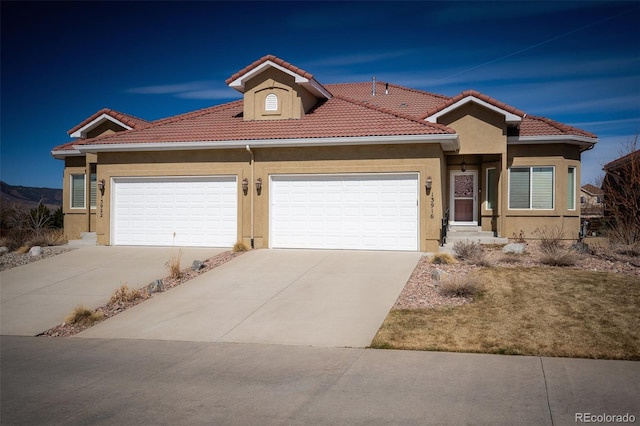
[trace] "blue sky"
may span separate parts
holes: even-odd
[[[545,116],[598,134],[600,141],[594,149],[583,154],[583,185],[601,175],[601,166],[619,156],[621,146],[640,132],[640,6],[639,2],[556,1],[550,2],[364,2],[5,2],[1,2],[1,179],[12,185],[62,187],[63,162],[50,157],[51,148],[71,140],[65,132],[104,106],[152,120],[238,99],[239,94],[225,85],[224,79],[265,54],[273,54],[312,73],[320,83],[370,81],[372,76],[383,81],[450,96],[472,88],[534,115]]]

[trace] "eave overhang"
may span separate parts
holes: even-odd
[[[592,138],[583,136],[571,135],[543,135],[539,136],[509,136],[506,142],[510,145],[534,145],[538,144],[561,143],[580,146],[581,151],[590,150],[598,142],[598,138]]]
[[[399,135],[395,136],[359,137],[341,138],[343,137],[280,139],[262,139],[246,140],[212,141],[169,142],[147,143],[89,144],[74,146],[74,149],[82,154],[89,153],[112,152],[161,151],[219,149],[232,149],[237,148],[244,149],[248,145],[254,148],[271,148],[337,146],[370,145],[403,144],[439,143],[444,151],[454,151],[460,148],[457,134],[436,135]]]
[[[258,75],[270,67],[275,68],[282,72],[294,77],[295,82],[303,87],[317,97],[320,98],[330,99],[332,96],[322,85],[312,78],[310,79],[286,68],[270,60],[267,60],[255,68],[242,75],[229,83],[228,86],[244,94],[246,82]]]

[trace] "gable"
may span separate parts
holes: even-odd
[[[437,122],[455,130],[459,136],[460,144],[460,154],[481,154],[501,153],[506,150],[507,136],[507,123],[504,115],[481,104],[469,102],[457,107],[438,117]]]

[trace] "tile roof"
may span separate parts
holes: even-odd
[[[231,76],[224,82],[228,85],[235,80],[240,77],[246,74],[259,66],[265,62],[270,61],[306,78],[310,80],[313,80],[313,75],[305,71],[300,68],[295,66],[290,63],[283,60],[273,55],[265,55]]]
[[[586,184],[581,187],[581,189],[588,193],[592,195],[600,195],[604,194],[603,190],[591,184]]]
[[[66,133],[71,134],[85,126],[90,123],[97,118],[104,114],[106,114],[132,128],[135,129],[147,127],[151,123],[146,120],[108,108],[103,108],[92,115],[75,126]]]
[[[453,97],[449,97],[377,81],[375,86],[376,92],[374,97],[371,82],[319,85],[332,94],[332,98],[322,100],[310,111],[300,119],[259,121],[246,121],[242,118],[244,101],[240,100],[150,122],[106,108],[99,111],[69,131],[70,134],[103,114],[107,114],[133,128],[114,134],[104,135],[91,139],[70,141],[57,147],[53,151],[74,150],[74,145],[85,144],[98,144],[217,141],[265,140],[317,138],[338,138],[413,135],[456,134],[455,130],[440,124],[428,122],[424,120],[471,95],[521,118],[520,127],[520,136],[576,136],[595,138],[594,134],[542,117],[530,116],[515,108],[474,90],[465,91]],[[310,73],[272,55],[266,55],[234,74],[225,81],[229,84],[269,61],[318,84]]]
[[[520,136],[577,136],[591,138],[596,138],[595,134],[543,117],[526,115],[523,119],[520,125]]]
[[[637,150],[619,158],[608,163],[603,166],[603,170],[609,172],[625,165],[633,160],[640,161],[640,150]]]
[[[56,147],[54,151],[73,149],[73,145],[96,144],[179,142],[208,141],[260,140],[322,138],[394,136],[411,135],[455,134],[455,131],[442,125],[420,121],[414,118],[339,96],[335,96],[318,105],[301,119],[254,121],[245,121],[242,116],[244,102],[240,100],[153,122],[146,128],[126,131],[68,143]]]

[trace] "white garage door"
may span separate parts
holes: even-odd
[[[274,248],[370,249],[375,250],[418,250],[418,174],[333,175],[294,175],[272,176],[270,190],[270,245]]]
[[[231,247],[237,241],[237,185],[235,176],[218,176],[220,177],[156,178],[115,178],[113,182],[112,207],[112,245],[133,245]]]

